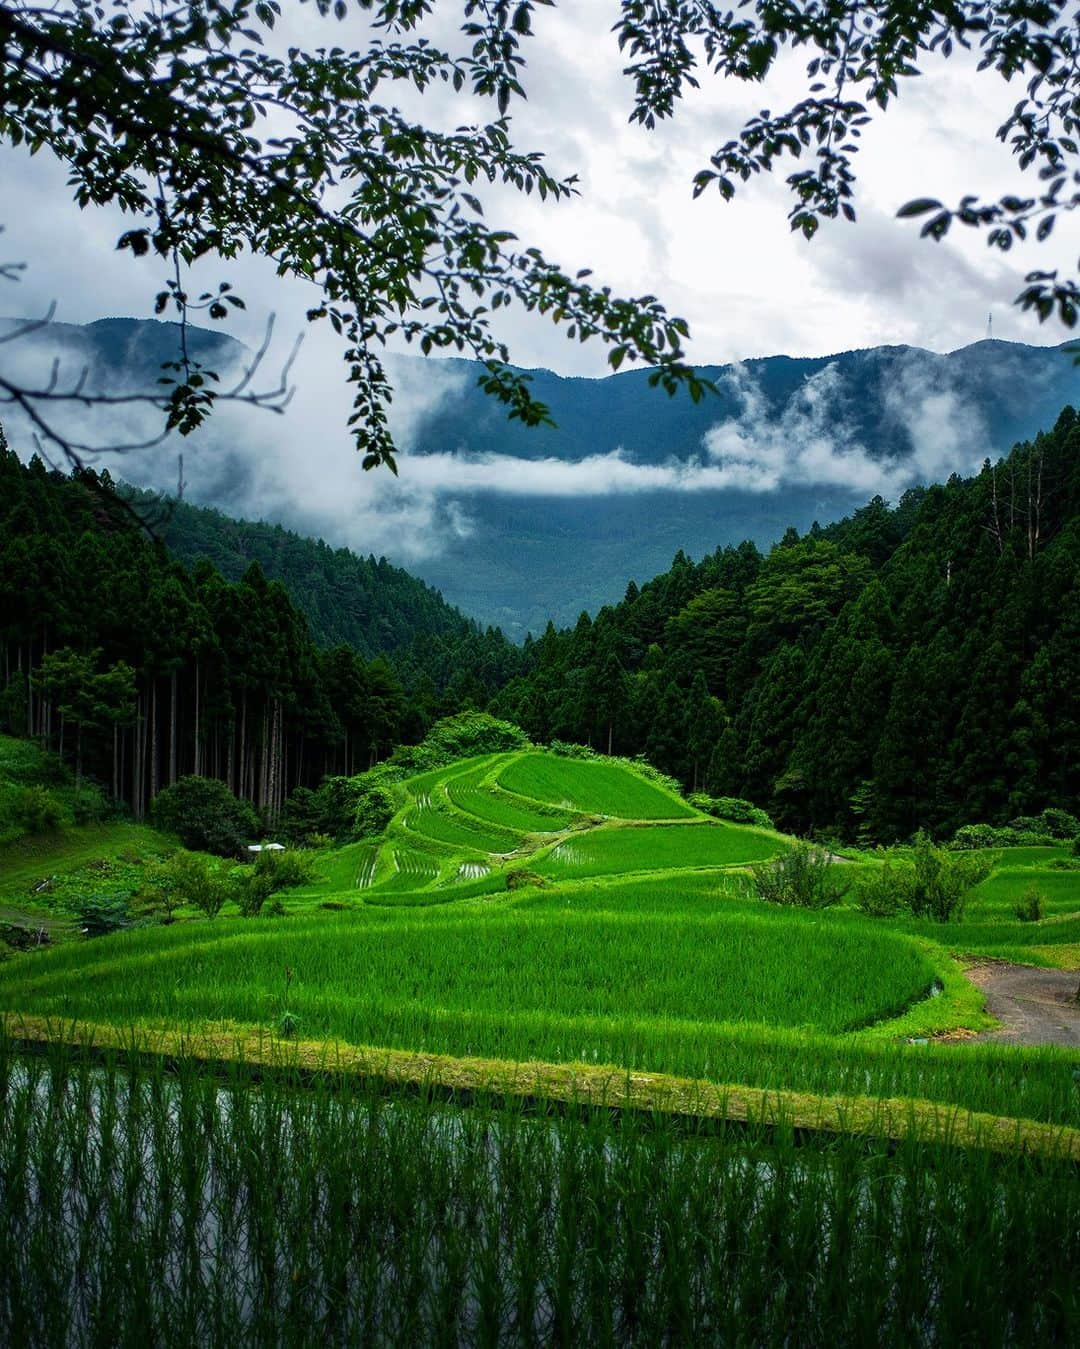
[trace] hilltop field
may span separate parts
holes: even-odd
[[[127,822],[69,825],[53,836],[7,843],[0,858],[0,918],[45,924],[55,941],[0,964],[0,1005],[10,1023],[88,1024],[192,1034],[287,1037],[298,1043],[373,1047],[425,1055],[431,1073],[453,1080],[458,1060],[483,1060],[497,1079],[499,1064],[602,1065],[711,1083],[859,1098],[901,1098],[1070,1128],[1080,1127],[1076,1051],[997,1045],[981,992],[963,971],[977,960],[1069,969],[1080,966],[1080,879],[1067,846],[996,849],[993,872],[973,892],[961,922],[867,915],[851,900],[851,883],[883,862],[856,852],[832,865],[848,891],[839,904],[813,911],[766,903],[756,894],[750,868],[786,853],[796,842],[771,829],[709,818],[655,773],[624,761],[566,757],[532,748],[465,758],[393,784],[394,816],[378,838],[310,851],[307,882],[282,894],[278,915],[244,919],[230,902],[212,922],[184,908],[167,925],[148,920],[102,939],[80,940],[76,910],[87,894],[133,893],[144,870],[176,846],[166,836]],[[1042,918],[1022,922],[1015,909],[1033,887],[1039,892]]]

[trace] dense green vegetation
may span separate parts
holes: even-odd
[[[306,619],[314,641],[324,648],[346,645],[368,660],[380,655],[391,656],[394,669],[404,676],[427,676],[442,690],[487,656],[508,659],[499,642],[445,602],[437,591],[382,557],[363,557],[272,524],[233,519],[219,511],[123,488],[122,493],[151,522],[172,554],[189,568],[206,559],[227,582],[238,583],[254,561],[270,581],[279,581]]]
[[[171,1079],[156,1065],[125,1073],[55,1052],[50,1059],[17,1060],[0,1041],[0,1337],[10,1344],[310,1342],[314,1328],[327,1344],[783,1342],[798,1326],[800,1344],[1063,1344],[1074,1340],[1080,1315],[1080,1200],[1074,1165],[908,1144],[894,1148],[857,1138],[795,1148],[789,1131],[694,1129],[670,1120],[583,1110],[534,1114],[479,1098],[465,1111],[424,1093],[387,1096],[332,1074],[264,1080],[256,1092],[239,1070],[222,1079],[187,1068]]]
[[[497,631],[481,631],[444,608],[418,582],[419,608],[401,600],[409,591],[402,574],[388,568],[382,590],[378,563],[349,603],[370,619],[364,649],[381,640],[396,650],[400,665],[341,644],[327,651],[315,644],[306,619],[280,582],[269,581],[256,560],[232,583],[204,559],[189,571],[140,530],[107,477],[87,472],[68,477],[47,470],[39,458],[22,466],[0,435],[0,727],[59,751],[80,775],[93,774],[140,819],[161,789],[190,774],[218,778],[274,821],[296,787],[315,787],[327,772],[354,773],[386,755],[395,743],[420,738],[437,716],[485,701],[520,663],[521,656]],[[414,637],[405,651],[398,631],[379,616],[402,603]],[[341,561],[333,586],[351,585],[350,564]]]
[[[535,738],[576,740],[622,753],[638,753],[691,787],[752,799],[784,827],[867,841],[907,838],[920,827],[946,835],[975,820],[997,825],[1053,807],[1080,811],[1080,523],[1080,420],[1068,407],[1053,428],[971,479],[909,491],[894,508],[878,498],[845,520],[801,537],[793,530],[765,557],[751,544],[719,549],[696,564],[680,552],[668,573],[627,591],[625,600],[563,632],[549,631],[527,647],[532,669],[499,692],[491,709],[518,722]]]
[[[385,659],[317,648],[283,588],[253,567],[232,585],[202,563],[190,574],[120,521],[110,487],[0,460],[15,502],[0,522],[6,649],[1,713],[24,740],[0,735],[0,1014],[10,1029],[208,1035],[228,1060],[256,1042],[329,1055],[361,1047],[417,1054],[435,1083],[482,1063],[485,1089],[523,1097],[514,1065],[692,1079],[698,1089],[831,1099],[840,1123],[861,1098],[892,1112],[889,1181],[877,1143],[804,1143],[796,1162],[787,1134],[673,1138],[663,1157],[697,1186],[719,1185],[718,1218],[701,1188],[680,1199],[717,1231],[744,1203],[745,1258],[725,1266],[723,1295],[646,1253],[645,1268],[696,1327],[745,1313],[740,1297],[759,1297],[760,1324],[780,1314],[749,1270],[755,1231],[778,1278],[780,1233],[844,1223],[843,1260],[796,1294],[819,1319],[835,1288],[889,1268],[895,1299],[874,1323],[899,1344],[915,1316],[928,1337],[953,1326],[952,1296],[982,1325],[964,1288],[941,1281],[919,1302],[926,1234],[940,1218],[944,1242],[968,1230],[971,1268],[997,1256],[981,1215],[1015,1213],[1032,1261],[1029,1170],[1018,1156],[990,1164],[966,1111],[1002,1118],[998,1142],[1015,1149],[1041,1126],[1044,1149],[1080,1127],[1076,1051],[963,1041],[993,1025],[964,966],[978,957],[1080,968],[1080,861],[1074,780],[1077,619],[1075,420],[1067,414],[1054,432],[1000,466],[785,543],[766,559],[747,546],[675,570],[569,633],[549,632],[506,664],[460,680],[442,699],[507,708],[551,745],[534,744],[520,726],[473,709],[438,721],[435,684],[406,686]],[[78,1186],[107,1197],[118,1173],[85,1166],[43,1200],[29,1198],[29,1157],[73,1175],[69,1158],[94,1142],[72,1115],[41,1115],[46,1088],[0,1048],[0,1226],[0,1281],[41,1243],[50,1202],[72,1205],[86,1223],[57,1253],[50,1313],[22,1291],[0,1300],[0,1326],[59,1328],[70,1306],[97,1307],[96,1275],[70,1262],[89,1240],[108,1240],[142,1267],[178,1237],[148,1218],[126,1246]],[[549,1283],[579,1246],[579,1200],[603,1212],[623,1139],[634,1175],[674,1123],[609,1120],[572,1110],[556,1124],[500,1112],[514,1166],[561,1151],[583,1129],[606,1161],[574,1190],[572,1239],[553,1238],[569,1201],[561,1190],[536,1193],[550,1232],[502,1218],[484,1276],[499,1328],[517,1324],[507,1298],[562,1309],[568,1325],[625,1329],[606,1283]],[[309,1150],[287,1192],[304,1204],[353,1101],[366,1100],[365,1165],[402,1165],[382,1136],[407,1115],[419,1140],[442,1128],[446,1150],[417,1162],[417,1175],[464,1178],[475,1115],[452,1115],[431,1100],[324,1095],[320,1085],[203,1115],[203,1156],[234,1178],[257,1115],[310,1122]],[[252,1316],[246,1255],[225,1274],[198,1260],[163,1292],[131,1275],[131,1325],[211,1315],[227,1326]],[[278,1324],[314,1307],[353,1333],[401,1277],[422,1280],[428,1309],[432,1253],[392,1267],[369,1256],[369,1285],[328,1292],[318,1276],[277,1302],[270,1273],[258,1273]],[[127,1114],[132,1135],[155,1128],[147,1166],[155,1177],[170,1146],[159,1100],[194,1102],[204,1087],[189,1064],[182,1084],[123,1100],[126,1088],[57,1059],[54,1080]],[[1059,1286],[1071,1232],[1030,1279],[1058,1299],[1051,1314],[1003,1293],[993,1328],[1056,1334],[1075,1309]],[[479,1279],[477,1224],[431,1232],[422,1204],[399,1223],[398,1238],[448,1255],[447,1281]],[[273,1260],[285,1191],[274,1201],[203,1206]],[[357,1235],[351,1216],[315,1221],[310,1239],[281,1234],[296,1269]],[[967,1130],[965,1147],[921,1152],[904,1132],[928,1117]],[[632,1204],[669,1203],[650,1181],[605,1220],[615,1242]],[[1075,1176],[1046,1201],[1062,1222],[1074,1221]],[[639,1342],[675,1314],[634,1310]],[[246,853],[261,830],[303,851]],[[770,826],[777,823],[848,841],[806,844]],[[338,1147],[332,1184],[347,1193],[349,1148]],[[505,1180],[488,1169],[483,1203],[498,1207]],[[696,1271],[721,1258],[712,1238],[697,1244]],[[855,1324],[850,1301],[814,1326]],[[741,1187],[753,1149],[765,1145],[760,1173]],[[918,1241],[902,1208],[909,1190],[918,1202]],[[307,1137],[291,1124],[279,1163]],[[974,720],[982,696],[1002,721]],[[467,1316],[488,1296],[471,1282]],[[788,1204],[770,1227],[761,1204]]]
[[[436,605],[426,632],[406,648],[379,618],[380,605],[397,606],[402,577],[391,573],[361,643],[395,643],[394,666],[343,646],[321,651],[283,588],[254,563],[232,584],[203,561],[190,573],[127,527],[107,481],[63,477],[4,453],[0,537],[4,662],[0,714],[10,729],[47,741],[142,812],[161,787],[190,772],[218,777],[275,819],[295,788],[314,789],[325,772],[352,774],[386,755],[393,743],[420,738],[438,715],[466,706],[488,706],[542,742],[569,741],[645,758],[688,788],[755,802],[784,828],[868,843],[908,838],[921,826],[946,837],[976,821],[999,827],[993,842],[1024,840],[1045,811],[1080,812],[1073,764],[1080,760],[1080,579],[1076,562],[1080,521],[1080,425],[1068,408],[1053,429],[971,479],[909,492],[894,508],[877,499],[839,524],[788,536],[766,557],[751,544],[723,548],[694,565],[680,552],[670,572],[628,592],[624,602],[515,650],[497,633],[457,627]],[[602,788],[576,798],[515,768],[507,793],[581,811],[608,814]],[[282,576],[304,572],[291,543],[278,558]],[[450,843],[451,826],[436,819],[435,835]],[[376,580],[367,573],[356,582],[366,595]],[[218,522],[198,515],[209,539]],[[587,770],[599,784],[605,768],[598,762]],[[638,801],[635,818],[653,815]]]
[[[942,1031],[987,1026],[980,995],[964,979],[950,953],[1006,955],[1035,963],[1080,963],[1080,871],[1060,871],[1061,847],[988,855],[994,873],[967,897],[964,921],[943,923],[898,905],[884,918],[859,912],[857,877],[884,873],[877,857],[829,866],[845,882],[843,902],[821,911],[763,903],[748,864],[785,852],[791,841],[771,831],[697,816],[661,779],[629,764],[565,758],[526,748],[478,755],[415,774],[393,761],[375,771],[396,805],[383,835],[310,853],[311,877],[278,897],[286,917],[241,921],[241,898],[227,898],[216,921],[142,926],[107,939],[19,957],[0,970],[0,1008],[56,1018],[192,1028],[217,1024],[271,1028],[277,1024],[285,970],[290,970],[289,1011],[304,1036],[502,1060],[584,1061],[787,1089],[923,1098],[1058,1123],[1080,1124],[1075,1053],[907,1043]],[[1014,909],[1033,884],[1047,896],[1043,921],[1024,921]],[[599,787],[611,816],[569,811],[563,802]],[[464,721],[401,756],[430,762],[443,738],[462,744]],[[894,872],[914,880],[916,851],[901,849],[890,860]],[[510,794],[507,782],[553,793],[557,800]],[[490,742],[500,731],[479,717],[476,735]],[[635,802],[656,818],[633,819]],[[183,920],[199,911],[189,904],[177,910]]]

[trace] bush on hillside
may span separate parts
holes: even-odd
[[[445,766],[460,758],[529,748],[531,743],[523,731],[515,724],[481,712],[467,711],[435,722],[420,744],[396,748],[387,762],[407,771],[405,775]]]
[[[386,828],[396,811],[397,803],[391,788],[376,780],[363,783],[357,793],[353,826],[354,836],[361,839],[380,835]]]
[[[259,818],[250,804],[240,800],[220,781],[190,775],[160,792],[154,801],[151,810],[152,820],[157,827],[178,836],[186,848],[226,856],[237,856],[259,831]]]
[[[16,821],[26,832],[35,835],[58,829],[62,820],[62,809],[60,804],[48,789],[40,785],[34,785],[22,789],[17,798],[14,813]]]
[[[909,906],[914,876],[909,868],[894,868],[890,860],[886,855],[880,867],[861,870],[854,880],[854,891],[857,907],[870,917],[893,917],[903,908]]]
[[[113,895],[92,895],[81,898],[75,906],[83,935],[90,938],[108,935],[131,926],[133,921],[126,899]]]
[[[706,793],[698,792],[687,796],[688,802],[697,809],[715,818],[772,829],[774,826],[771,817],[763,810],[753,805],[750,801],[740,798],[722,796],[714,797]]]
[[[281,852],[261,852],[252,868],[243,868],[243,874],[235,880],[235,898],[243,917],[257,917],[267,900],[284,890],[306,884],[311,875],[311,861],[298,851],[288,850]]]
[[[163,889],[167,891],[173,908],[185,905],[195,907],[209,919],[215,918],[228,898],[235,898],[235,886],[231,877],[222,873],[220,866],[201,853],[178,851],[160,868],[159,881]]]
[[[988,824],[966,825],[957,830],[949,847],[959,850],[1019,846],[1049,846],[1064,840],[1080,838],[1080,821],[1067,810],[1050,806],[1037,816],[1019,816],[1012,819],[1004,826],[992,826]]]
[[[820,910],[840,902],[848,891],[848,881],[838,874],[840,868],[825,851],[801,841],[788,851],[767,862],[756,864],[750,868],[754,886],[760,898],[771,903]]]
[[[1041,891],[1034,885],[1029,885],[1014,909],[1014,913],[1020,922],[1039,922],[1045,917],[1045,899]]]
[[[912,851],[914,874],[907,905],[915,917],[926,917],[942,923],[960,921],[969,893],[991,874],[997,859],[991,856],[949,852],[934,845],[925,831],[920,830],[915,839]]]
[[[1039,834],[1057,840],[1076,838],[1080,831],[1080,821],[1068,811],[1055,807],[1045,808],[1038,816],[1022,816],[1011,819],[1008,823],[1009,827],[1019,832]]]

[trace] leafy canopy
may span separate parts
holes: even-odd
[[[168,266],[156,307],[181,319],[181,348],[159,399],[169,429],[192,431],[224,395],[255,400],[245,379],[228,392],[189,355],[182,334],[193,310],[219,321],[244,302],[227,281],[197,297],[187,294],[184,269],[203,256],[262,255],[314,287],[309,319],[333,325],[355,394],[350,426],[366,467],[395,462],[386,410],[393,392],[379,351],[395,334],[429,351],[454,349],[484,362],[483,387],[529,425],[549,419],[498,335],[499,312],[514,304],[547,316],[578,341],[597,337],[610,346],[610,365],[638,359],[655,367],[650,378],[671,393],[683,385],[697,399],[707,387],[684,362],[685,324],[649,295],[624,300],[582,272],[573,275],[486,220],[480,193],[494,183],[559,201],[576,190],[574,177],[555,177],[537,152],[514,148],[507,114],[513,99],[524,96],[525,56],[536,0],[357,0],[364,17],[361,46],[274,50],[268,38],[281,13],[277,0],[210,0],[149,6],[134,0],[69,0],[44,7],[0,0],[0,142],[52,150],[67,166],[80,205],[119,204],[133,219],[118,245],[136,255],[157,254]],[[922,234],[940,240],[955,222],[987,230],[990,244],[1005,251],[1031,231],[1044,240],[1060,214],[1080,206],[1078,37],[1065,0],[836,0],[781,5],[759,0],[726,11],[702,0],[622,0],[611,8],[633,91],[631,119],[646,127],[674,114],[677,101],[702,73],[758,84],[788,47],[807,53],[805,96],[787,109],[759,111],[694,176],[695,195],[715,187],[728,200],[742,183],[793,160],[791,226],[810,238],[826,218],[854,219],[854,165],[862,130],[874,113],[888,109],[924,58],[975,47],[981,68],[1026,83],[1012,114],[996,132],[1040,186],[987,203],[967,195],[953,208],[929,199],[908,203],[900,214],[926,219]],[[400,108],[405,93],[444,87],[494,105],[491,120],[447,131],[415,121]],[[1080,293],[1073,278],[1035,271],[1017,302],[1073,326]],[[420,27],[436,10],[461,12],[459,51],[425,38]],[[19,403],[46,435],[42,406],[57,390],[29,391],[0,380],[0,397]],[[348,18],[346,0],[312,0],[319,17]]]

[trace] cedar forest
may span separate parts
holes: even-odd
[[[515,647],[496,630],[483,630],[397,568],[182,505],[167,523],[176,552],[231,558],[225,532],[247,534],[243,554],[262,558],[230,582],[204,557],[187,568],[131,517],[131,495],[92,473],[63,474],[0,451],[0,608],[4,656],[0,722],[10,733],[35,735],[142,817],[160,789],[189,773],[219,778],[275,822],[294,789],[368,769],[398,744],[419,741],[437,718],[474,707],[514,721],[537,742],[571,741],[647,761],[692,790],[751,799],[787,830],[865,843],[906,839],[922,826],[943,837],[969,821],[1001,825],[1051,806],[1080,809],[1080,592],[1075,585],[1080,542],[1080,417],[1066,407],[1055,427],[969,478],[909,491],[893,506],[878,497],[839,523],[788,534],[765,556],[751,543],[721,548],[695,563],[679,552],[668,572],[640,585],[631,580],[623,602]],[[340,594],[368,585],[343,644],[320,646],[303,611],[341,613]]]

